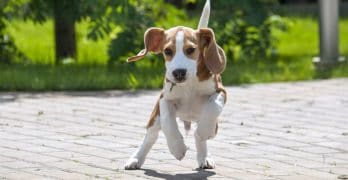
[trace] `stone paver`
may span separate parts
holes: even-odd
[[[229,100],[220,119],[219,131],[217,137],[209,142],[209,148],[217,164],[217,169],[204,171],[196,169],[195,152],[192,131],[184,138],[190,148],[184,160],[178,161],[169,153],[162,133],[150,153],[141,170],[127,171],[123,170],[123,164],[141,142],[144,135],[146,122],[160,91],[142,91],[134,93],[117,91],[103,92],[27,93],[0,93],[0,179],[92,179],[96,178],[107,179],[296,179],[335,179],[348,177],[348,79],[327,80],[304,82],[262,84],[228,87]]]

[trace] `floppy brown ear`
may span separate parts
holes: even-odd
[[[163,44],[164,34],[164,29],[160,28],[149,28],[144,34],[144,41],[145,49],[141,50],[136,56],[129,57],[126,62],[130,62],[139,60],[143,58],[148,52],[152,52],[157,53],[161,52]]]
[[[203,28],[198,30],[199,47],[200,51],[202,54],[203,61],[208,69],[214,74],[220,74],[224,71],[226,64],[226,59],[225,54],[222,48],[218,46],[215,40],[215,36],[213,30],[212,30],[208,28]]]

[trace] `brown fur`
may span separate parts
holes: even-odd
[[[197,76],[200,81],[208,80],[212,76],[214,77],[216,92],[223,94],[225,102],[226,103],[227,98],[227,94],[222,84],[220,75],[224,69],[226,64],[226,60],[224,52],[221,47],[217,45],[215,40],[215,36],[212,30],[204,28],[197,30],[193,30],[189,28],[181,27],[177,27],[166,30],[159,28],[150,28],[145,32],[144,36],[144,40],[145,48],[141,51],[135,56],[129,58],[128,61],[136,61],[141,59],[149,52],[159,53],[163,53],[164,58],[167,61],[171,61],[176,52],[175,46],[176,40],[176,34],[180,31],[184,31],[184,52],[190,59],[197,60]],[[156,103],[149,120],[147,124],[147,128],[150,128],[154,123],[156,118],[160,113],[159,102],[163,95],[163,91]],[[167,48],[170,49],[173,55],[172,56],[168,56],[164,54],[164,50]],[[186,50],[191,47],[195,48],[195,52],[191,54],[187,54]],[[216,124],[216,133],[218,128]]]
[[[215,134],[216,135],[218,131],[218,123],[216,123]]]
[[[221,76],[219,75],[215,75],[214,79],[216,84],[215,83],[216,92],[218,93],[222,93],[224,97],[224,102],[226,105],[227,99],[227,93],[223,85],[222,84]],[[216,123],[215,135],[216,133],[217,135],[218,129],[218,123]]]
[[[183,31],[184,33],[184,52],[186,56],[194,60],[198,59],[199,53],[199,51],[198,50],[191,54],[187,54],[185,50],[186,50],[191,47],[198,49],[197,48],[197,41],[198,41],[195,33],[196,32],[184,27],[175,27],[177,28],[173,28],[166,31],[165,35],[164,46],[162,50],[162,53],[165,49],[169,48],[168,49],[172,50],[173,54],[177,53],[176,52],[176,45],[175,47],[176,41],[176,36],[179,31]],[[164,58],[166,61],[170,61],[173,57],[169,57],[164,54],[163,53]]]
[[[221,47],[218,46],[215,40],[215,36],[213,31],[210,29],[202,28],[204,29],[199,29],[198,32],[199,43],[198,43],[202,59],[207,68],[209,69],[212,74],[220,74],[224,71],[226,64],[226,58],[224,52]]]
[[[226,65],[226,58],[224,52],[221,47],[218,46],[215,40],[215,36],[212,30],[210,29],[199,29],[197,32],[197,36],[199,40],[198,45],[200,53],[198,60],[197,73],[197,75],[200,81],[206,80],[210,78],[213,74],[220,76]]]
[[[144,41],[145,49],[141,50],[136,56],[133,56],[127,59],[127,62],[137,61],[141,59],[149,52],[160,53],[162,50],[163,45],[163,41],[165,34],[165,33],[164,29],[160,28],[150,28],[145,32],[144,37]]]
[[[207,69],[205,62],[204,64],[203,55],[204,54],[200,53],[199,58],[197,64],[197,76],[199,80],[199,81],[203,81],[209,79],[212,75],[208,68]]]
[[[176,39],[175,37],[178,31],[177,29],[170,29],[165,32],[165,37],[164,44],[162,48],[162,50],[163,56],[166,61],[171,61],[173,57],[174,56],[167,56],[163,53],[164,49],[166,49],[167,48],[172,50],[173,54],[177,53],[176,52],[176,48],[175,43],[176,43]]]
[[[146,128],[150,128],[154,123],[156,118],[160,113],[159,102],[160,100],[163,96],[163,92],[161,92],[160,96],[157,101],[151,114],[148,122]]]
[[[222,83],[221,76],[222,75],[215,75],[214,79],[216,84],[215,83],[216,92],[221,93],[222,93],[224,97],[224,101],[226,105],[227,99],[227,93]]]

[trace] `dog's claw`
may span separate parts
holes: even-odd
[[[203,169],[214,169],[215,167],[215,161],[211,158],[207,157],[207,158],[204,159],[206,160],[202,160],[204,161],[200,163],[199,167]]]

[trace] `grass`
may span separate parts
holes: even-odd
[[[15,42],[19,49],[28,57],[32,60],[29,64],[16,64],[8,65],[0,63],[0,90],[5,91],[29,91],[64,90],[95,90],[118,89],[136,89],[140,88],[149,89],[162,87],[164,68],[153,68],[149,67],[149,61],[143,61],[136,64],[142,68],[135,68],[134,64],[121,64],[113,67],[109,67],[105,65],[107,61],[107,45],[111,38],[108,37],[97,42],[90,41],[83,38],[87,32],[88,23],[81,23],[77,25],[78,43],[78,60],[76,64],[72,64],[60,66],[53,66],[54,50],[52,26],[52,22],[48,22],[42,25],[34,24],[31,22],[14,21],[9,26],[8,30],[15,38]],[[329,71],[323,72],[317,72],[312,63],[312,58],[318,55],[318,26],[315,19],[306,18],[290,17],[291,24],[288,32],[272,31],[278,40],[277,45],[278,56],[255,62],[241,62],[233,63],[229,62],[225,72],[223,74],[223,80],[225,85],[261,82],[288,81],[307,80],[320,78],[341,77],[348,77],[348,65],[347,61]],[[348,19],[340,19],[340,48],[341,54],[348,58],[348,33]]]
[[[313,57],[319,55],[319,50],[318,46],[319,42],[318,34],[319,32],[318,27],[317,20],[312,18],[290,18],[290,27],[287,32],[273,31],[274,35],[279,39],[278,46],[277,44],[278,53],[283,56],[311,56]],[[340,52],[344,55],[348,56],[348,34],[347,36],[348,28],[348,18],[344,18],[346,19],[341,19],[339,24],[340,30],[339,28],[340,33],[339,37],[340,41],[339,40]]]
[[[8,28],[7,29],[10,34],[14,37],[16,45],[21,52],[24,52],[28,59],[30,59],[32,64],[54,64],[55,50],[53,31],[53,22],[50,20],[42,24],[34,23],[31,21],[23,21],[15,20],[7,24]],[[111,38],[107,37],[101,40],[95,41],[89,40],[85,38],[88,32],[88,22],[82,22],[77,24],[76,28],[77,30],[76,39],[77,37],[77,46],[78,50],[77,61],[78,64],[93,64],[106,65],[108,57],[107,53],[107,49],[110,39]]]
[[[287,32],[273,31],[274,35],[279,39],[277,46],[279,56],[277,60],[279,62],[286,62],[290,66],[295,66],[297,71],[296,73],[300,73],[298,79],[292,79],[295,80],[301,80],[322,78],[339,77],[348,77],[348,65],[347,61],[327,71],[317,71],[311,62],[312,58],[319,55],[319,39],[318,34],[319,32],[318,27],[317,20],[312,18],[299,18],[293,17],[291,19],[290,28]],[[339,49],[341,56],[344,56],[348,61],[348,36],[346,32],[348,32],[348,18],[343,18],[345,19],[340,19],[339,26]]]
[[[131,66],[125,66],[116,68],[99,65],[77,65],[57,66],[57,67],[49,65],[6,65],[2,64],[0,67],[0,90],[13,91],[43,91],[50,90],[54,91],[61,90],[97,90],[120,89],[134,89],[143,88],[147,89],[154,88],[159,88],[160,84],[164,79],[161,75],[163,70],[157,69],[142,68],[137,70],[136,74]]]

